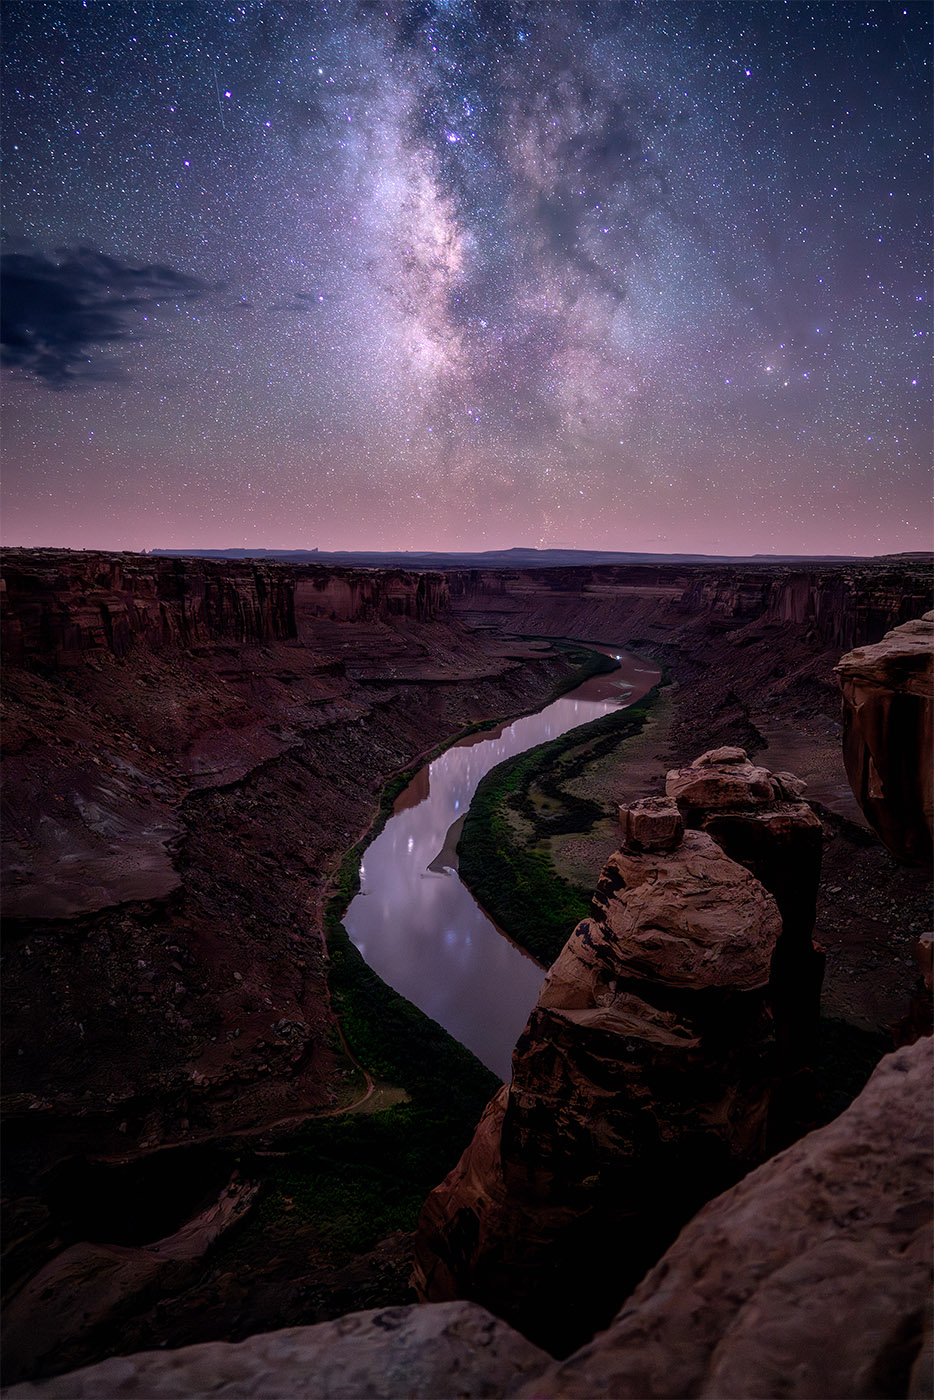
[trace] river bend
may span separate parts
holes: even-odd
[[[418,773],[396,801],[393,816],[365,852],[360,871],[360,888],[342,922],[368,964],[389,984],[447,1030],[505,1081],[509,1079],[512,1049],[536,1001],[544,974],[541,966],[509,940],[487,916],[447,862],[456,837],[447,833],[466,813],[480,780],[500,762],[639,699],[658,681],[660,672],[647,661],[600,647],[621,660],[619,670],[592,678],[536,713],[459,741]]]

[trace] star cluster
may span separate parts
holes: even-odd
[[[102,547],[495,548],[517,544],[692,552],[871,553],[927,547],[930,487],[930,9],[924,2],[617,0],[585,4],[490,0],[329,0],[328,4],[7,0],[4,9],[4,536],[9,543]]]

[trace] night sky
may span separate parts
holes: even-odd
[[[929,547],[931,481],[930,346],[931,6],[922,3],[692,3],[467,3],[132,3],[4,1],[3,427],[5,543],[117,549],[188,546],[353,549],[485,549],[520,545],[723,553],[877,553]]]

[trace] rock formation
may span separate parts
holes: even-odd
[[[790,624],[798,636],[810,633],[837,652],[862,640],[875,641],[889,628],[920,614],[931,597],[931,570],[925,561],[882,559],[797,567],[786,564],[648,564],[615,564],[458,571],[447,574],[453,607],[459,612],[499,618],[510,627],[521,617],[523,630],[559,635],[615,638],[646,636],[702,622],[706,630],[737,628],[754,623],[777,628]]]
[[[843,750],[848,779],[865,815],[895,858],[910,864],[930,867],[934,837],[934,662],[934,612],[895,628],[876,644],[859,647],[841,658],[836,670],[843,696]]]
[[[7,1285],[12,1293],[81,1239],[116,1240],[112,1233],[64,1233],[48,1179],[76,1163],[133,1162],[318,1112],[338,1104],[345,1080],[328,1003],[320,922],[330,874],[372,818],[385,779],[470,721],[535,706],[567,669],[553,658],[517,666],[515,650],[469,630],[462,621],[475,613],[527,633],[645,639],[678,679],[676,761],[718,744],[757,741],[753,703],[783,721],[792,714],[826,747],[837,745],[823,680],[828,647],[870,642],[926,605],[930,585],[923,565],[907,561],[802,570],[692,566],[505,572],[463,584],[461,575],[256,561],[197,560],[45,550],[9,550],[3,579],[4,729],[4,1020]],[[573,1041],[567,1075],[582,1086],[593,1069],[594,1136],[583,1147],[596,1159],[628,1110],[603,1115],[631,1086],[600,1082],[619,1042],[640,1076],[642,1059],[679,1064],[673,1086],[712,1106],[723,1086],[710,1078],[721,990],[671,987],[626,975],[606,1002],[540,1009]],[[758,1134],[768,1042],[758,1010],[732,1035],[752,1048],[737,1072]],[[629,854],[663,858],[680,826],[670,803],[632,815]],[[210,1335],[173,1318],[163,1284],[165,1268],[129,1345]],[[249,1326],[271,1326],[330,1313],[263,1289],[253,1268]],[[209,1284],[218,1336],[242,1318],[243,1277]],[[660,1168],[644,1191],[667,1190],[673,1210],[692,1210],[690,1168],[667,1188]],[[512,1107],[509,1132],[521,1140],[532,1114],[552,1111],[532,1089]],[[663,1134],[662,1118],[638,1101],[628,1139]],[[305,1237],[282,1232],[269,1245],[277,1263],[287,1241],[306,1267]],[[371,1306],[403,1292],[350,1294],[341,1306]],[[503,1173],[499,1127],[488,1135],[489,1157]],[[759,991],[747,991],[728,1014],[759,1005]],[[479,1137],[471,1160],[479,1181],[486,1171]],[[848,922],[860,893],[834,902]],[[113,1331],[88,1356],[121,1345]],[[873,917],[892,921],[889,892]],[[543,1072],[560,1084],[558,1062]],[[875,986],[874,960],[862,975]]]
[[[569,667],[555,655],[521,660],[449,617],[441,576],[82,552],[10,550],[4,558],[3,627],[4,1188],[5,1288],[12,1294],[72,1243],[121,1242],[108,1221],[94,1235],[65,1230],[51,1178],[60,1170],[81,1182],[83,1163],[161,1161],[147,1201],[160,1198],[168,1157],[161,1152],[330,1110],[342,1098],[348,1066],[334,1034],[321,921],[334,867],[374,819],[383,783],[470,722],[537,706]],[[147,1294],[145,1308],[164,1302],[165,1268]],[[261,1319],[268,1326],[283,1314],[277,1301]],[[117,1344],[112,1330],[87,1357]],[[119,1272],[132,1284],[136,1267]]]
[[[450,1303],[353,1314],[331,1323],[252,1337],[239,1345],[218,1343],[116,1358],[72,1374],[7,1389],[3,1400],[148,1400],[155,1396],[202,1400],[219,1392],[239,1396],[315,1396],[317,1400],[396,1400],[400,1397],[488,1397],[501,1400],[681,1400],[688,1395],[720,1400],[832,1400],[906,1396],[924,1400],[932,1393],[930,1222],[931,1138],[927,1111],[931,1092],[931,1038],[887,1056],[853,1105],[827,1127],[812,1133],[703,1208],[642,1282],[607,1331],[558,1364],[472,1303]],[[594,1258],[617,1261],[604,1246]]]
[[[291,566],[266,561],[159,557],[129,554],[115,555],[57,550],[7,550],[4,565],[2,643],[6,662],[69,666],[96,652],[124,656],[141,642],[150,648],[202,645],[217,641],[262,642],[277,639],[314,640],[319,620],[350,622],[406,617],[424,623],[449,612],[448,586],[440,574],[366,570],[313,565]]]
[[[701,1211],[636,1290],[606,1333],[520,1391],[529,1400],[679,1400],[686,1396],[736,1400],[782,1396],[792,1400],[833,1400],[905,1395],[921,1400],[932,1394],[931,1311],[931,1103],[932,1043],[929,1037],[884,1058],[861,1094],[840,1117],[767,1162]]]
[[[669,773],[665,791],[675,801],[687,827],[706,831],[729,856],[750,870],[775,899],[782,918],[782,930],[772,962],[769,991],[779,1049],[778,1077],[770,1124],[770,1146],[782,1147],[815,1123],[815,1108],[812,1072],[815,1064],[824,954],[813,942],[822,850],[822,828],[818,818],[800,795],[806,785],[792,774],[773,773],[750,762],[742,748],[724,747],[704,754],[689,766]]]
[[[650,803],[635,806],[627,815],[628,845],[609,859],[594,899],[594,916],[580,923],[549,973],[536,1007],[514,1053],[512,1083],[491,1102],[464,1157],[424,1205],[416,1245],[415,1287],[425,1300],[468,1297],[484,1304],[552,1352],[564,1353],[600,1326],[699,1205],[762,1159],[772,1064],[771,1018],[766,1003],[770,964],[782,928],[778,908],[760,883],[703,832],[681,832],[677,810]],[[594,1259],[613,1259],[612,1272],[594,1267]]]
[[[121,1397],[152,1400],[197,1400],[220,1393],[240,1397],[274,1397],[283,1400],[371,1400],[372,1396],[393,1400],[487,1400],[514,1394],[524,1380],[541,1372],[550,1358],[499,1320],[475,1305],[458,1301],[428,1309],[416,1306],[379,1309],[347,1315],[333,1322],[257,1335],[240,1344],[208,1343],[171,1352],[153,1351],[115,1359],[49,1381],[16,1385],[4,1392],[5,1400],[44,1396],[48,1400],[117,1400]]]
[[[174,1234],[146,1246],[130,1247],[84,1241],[70,1245],[42,1268],[28,1284],[5,1303],[3,1335],[4,1369],[6,1376],[32,1374],[43,1365],[75,1364],[90,1339],[119,1335],[119,1321],[148,1296],[181,1288],[192,1282],[198,1266],[223,1233],[237,1226],[250,1208],[259,1187],[234,1175],[218,1199]]]

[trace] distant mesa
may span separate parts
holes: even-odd
[[[608,551],[564,548],[541,549],[534,547],[515,546],[504,549],[470,552],[419,550],[373,551],[302,549],[235,548],[215,549],[197,547],[152,549],[148,554],[166,557],[199,557],[215,559],[265,559],[283,562],[305,562],[312,556],[317,563],[338,563],[362,567],[398,567],[442,570],[647,564],[753,564],[797,565],[865,563],[870,556],[828,554],[822,555],[786,554],[720,555],[697,553],[657,553],[633,551]],[[927,560],[930,555],[912,554],[871,556],[875,560]]]

